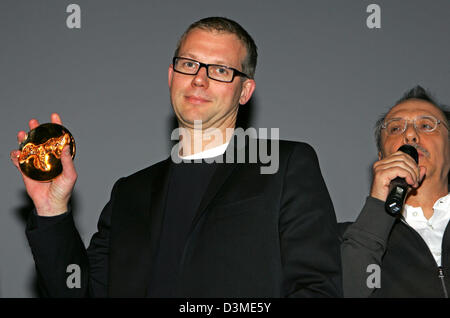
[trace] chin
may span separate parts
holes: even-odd
[[[189,127],[194,128],[194,122],[197,121],[201,121],[202,125],[202,129],[204,125],[205,120],[201,117],[182,117],[182,121],[181,122],[185,125]]]
[[[180,114],[183,121],[184,122],[187,124],[189,124],[194,125],[194,121],[200,121],[203,123],[204,123],[209,119],[207,115],[202,112],[201,113],[198,109],[194,109],[194,110],[185,111]]]

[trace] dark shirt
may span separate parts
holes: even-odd
[[[199,163],[195,163],[190,161],[184,161],[179,164],[172,163],[170,179],[159,249],[157,254],[149,290],[149,297],[181,297],[177,293],[178,275],[183,252],[187,237],[191,228],[192,223],[203,196],[215,170],[216,164],[203,162]]]

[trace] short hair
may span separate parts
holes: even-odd
[[[382,126],[388,113],[396,106],[400,104],[409,100],[422,100],[427,102],[431,104],[441,111],[445,118],[447,126],[449,126],[450,114],[449,107],[443,104],[439,104],[435,98],[431,94],[431,93],[419,85],[417,85],[411,89],[406,92],[390,109],[379,117],[375,124],[374,130],[375,134],[375,138],[378,151],[381,152],[382,148],[381,139],[381,132]]]
[[[208,17],[195,22],[189,26],[179,39],[174,55],[174,56],[178,56],[181,45],[184,40],[191,30],[198,29],[228,33],[236,35],[241,42],[245,45],[247,53],[242,65],[242,72],[244,73],[253,79],[255,74],[257,59],[257,47],[253,39],[245,29],[238,23],[230,19],[222,17]]]

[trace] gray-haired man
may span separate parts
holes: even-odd
[[[342,248],[344,297],[447,297],[450,285],[449,275],[450,255],[450,229],[447,225],[450,218],[450,196],[448,192],[448,175],[450,167],[450,154],[449,127],[446,112],[422,87],[418,86],[407,92],[376,124],[376,135],[379,159],[373,166],[373,180],[370,193],[358,218],[344,233]],[[397,177],[404,178],[410,187],[402,214],[395,218],[386,212],[384,204],[388,195],[391,181]],[[418,165],[409,155],[397,150],[404,144],[412,145],[417,149],[419,156]]]

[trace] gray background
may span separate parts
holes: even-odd
[[[100,212],[107,200],[114,181],[122,176],[128,175],[168,156],[171,145],[169,136],[173,123],[167,85],[167,71],[178,37],[191,22],[207,16],[226,16],[240,22],[254,38],[259,48],[259,58],[256,76],[257,90],[246,112],[252,127],[279,127],[281,139],[305,141],[313,145],[318,154],[323,174],[333,200],[338,221],[355,220],[370,187],[370,168],[377,156],[371,129],[377,117],[409,88],[418,84],[430,89],[441,102],[450,102],[450,72],[449,61],[450,1],[348,1],[258,1],[254,0],[200,1],[99,1],[73,1],[82,7],[82,27],[79,31],[66,28],[66,6],[73,2],[60,0],[36,1],[1,0],[0,5],[0,150],[0,200],[2,207],[0,215],[0,297],[36,297],[34,264],[24,232],[25,220],[30,208],[21,178],[9,159],[9,151],[17,147],[16,134],[18,130],[28,130],[27,121],[33,117],[42,122],[49,122],[51,112],[60,112],[65,126],[73,133],[77,142],[76,168],[79,174],[73,200],[76,223],[86,245],[95,231]],[[381,6],[381,29],[368,29],[366,25],[366,7],[374,2]]]

